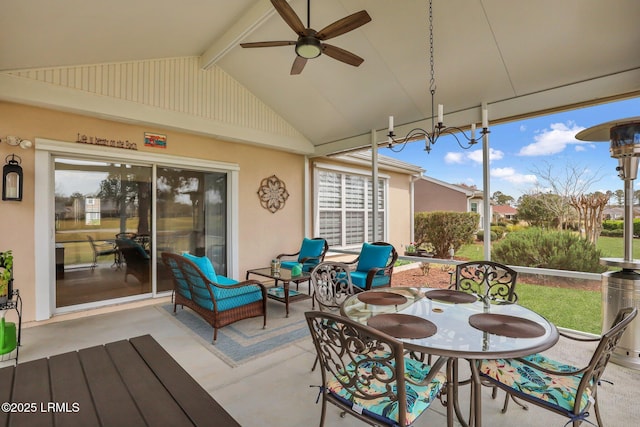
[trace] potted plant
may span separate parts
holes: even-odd
[[[416,253],[416,249],[415,242],[414,244],[413,242],[408,245],[405,246],[405,256],[414,256]]]
[[[0,304],[7,303],[13,279],[13,257],[12,252],[13,251],[9,250],[4,252],[0,252]]]

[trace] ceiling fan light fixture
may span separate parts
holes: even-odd
[[[300,37],[296,44],[295,50],[297,55],[303,58],[310,59],[318,57],[321,53],[322,50],[321,43],[317,38],[308,36]]]

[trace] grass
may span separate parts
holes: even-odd
[[[542,315],[557,326],[597,334],[601,334],[602,314],[602,297],[600,292],[526,284],[518,282],[516,290],[518,295],[518,303]]]
[[[602,252],[603,257],[624,258],[624,242],[623,238],[619,237],[607,237],[601,236],[598,240],[597,244],[597,248]],[[640,239],[633,239],[633,258],[636,259],[640,258]]]
[[[600,334],[602,326],[602,296],[600,292],[589,291],[529,284],[518,282],[517,287],[517,292],[520,304],[542,315],[557,326],[591,333]],[[616,237],[600,237],[597,246],[601,250],[603,257],[623,258],[624,254],[624,243],[622,238]],[[483,243],[480,242],[463,246],[456,254],[456,258],[463,258],[471,260],[484,258],[483,253]],[[634,238],[633,245],[633,259],[640,259],[640,240]]]

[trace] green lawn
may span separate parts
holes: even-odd
[[[600,334],[602,325],[602,296],[600,292],[587,291],[563,288],[550,287],[517,282],[517,292],[520,304],[537,312],[545,317],[557,326],[591,333]],[[624,254],[624,244],[622,238],[608,237],[600,237],[597,246],[602,252],[603,257],[623,258]],[[482,241],[469,245],[463,246],[456,254],[456,258],[462,258],[472,260],[483,259],[483,250]],[[640,259],[640,240],[635,239],[633,243],[633,258]]]
[[[518,282],[516,290],[518,295],[518,303],[542,315],[557,326],[592,333],[601,334],[602,297],[600,292],[586,291],[573,289],[550,287],[539,285],[534,285]]]

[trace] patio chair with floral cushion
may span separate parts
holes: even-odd
[[[602,375],[622,335],[637,314],[637,308],[624,308],[619,311],[610,329],[599,338],[587,338],[574,336],[560,332],[561,336],[577,341],[597,341],[598,344],[588,364],[581,368],[560,362],[539,354],[513,359],[482,360],[479,369],[481,378],[507,392],[502,412],[506,412],[510,394],[522,400],[567,417],[574,427],[580,426],[583,422],[594,425],[588,418],[590,405],[593,404],[598,425],[602,426],[597,397],[598,386]]]
[[[263,328],[266,328],[267,299],[265,286],[257,280],[248,280],[241,282],[216,274],[210,260],[206,257],[199,257],[188,254],[181,255],[163,252],[162,259],[172,277],[174,285],[174,314],[178,305],[186,306],[201,316],[207,323],[211,324],[214,330],[212,343],[216,342],[218,329],[229,324],[245,319],[260,316],[264,317]]]
[[[495,262],[481,260],[483,261],[470,261],[456,265],[455,272],[450,273],[453,279],[450,288],[475,294],[488,302],[503,303],[516,303],[518,298],[515,289],[517,277],[517,272],[508,266]]]
[[[363,290],[354,286],[351,280],[349,268],[346,264],[330,261],[324,261],[316,266],[311,273],[311,277],[313,304],[314,308],[316,302],[320,311],[338,314],[343,303],[347,298]],[[311,370],[314,371],[317,365],[318,359],[317,356]]]
[[[320,426],[324,426],[327,402],[332,404],[361,420],[373,425],[408,426],[413,424],[439,396],[446,382],[446,376],[440,370],[445,362],[445,358],[441,358],[432,366],[405,357],[403,343],[380,331],[338,315],[317,311],[305,312],[308,325],[320,363],[322,383],[319,387],[322,403]]]
[[[355,265],[355,270],[351,271],[351,278],[354,285],[362,289],[367,290],[379,287],[390,287],[394,265],[397,260],[398,256],[397,252],[391,244],[384,242],[375,242],[370,244],[365,242],[362,246],[359,256],[355,259],[344,264]]]

